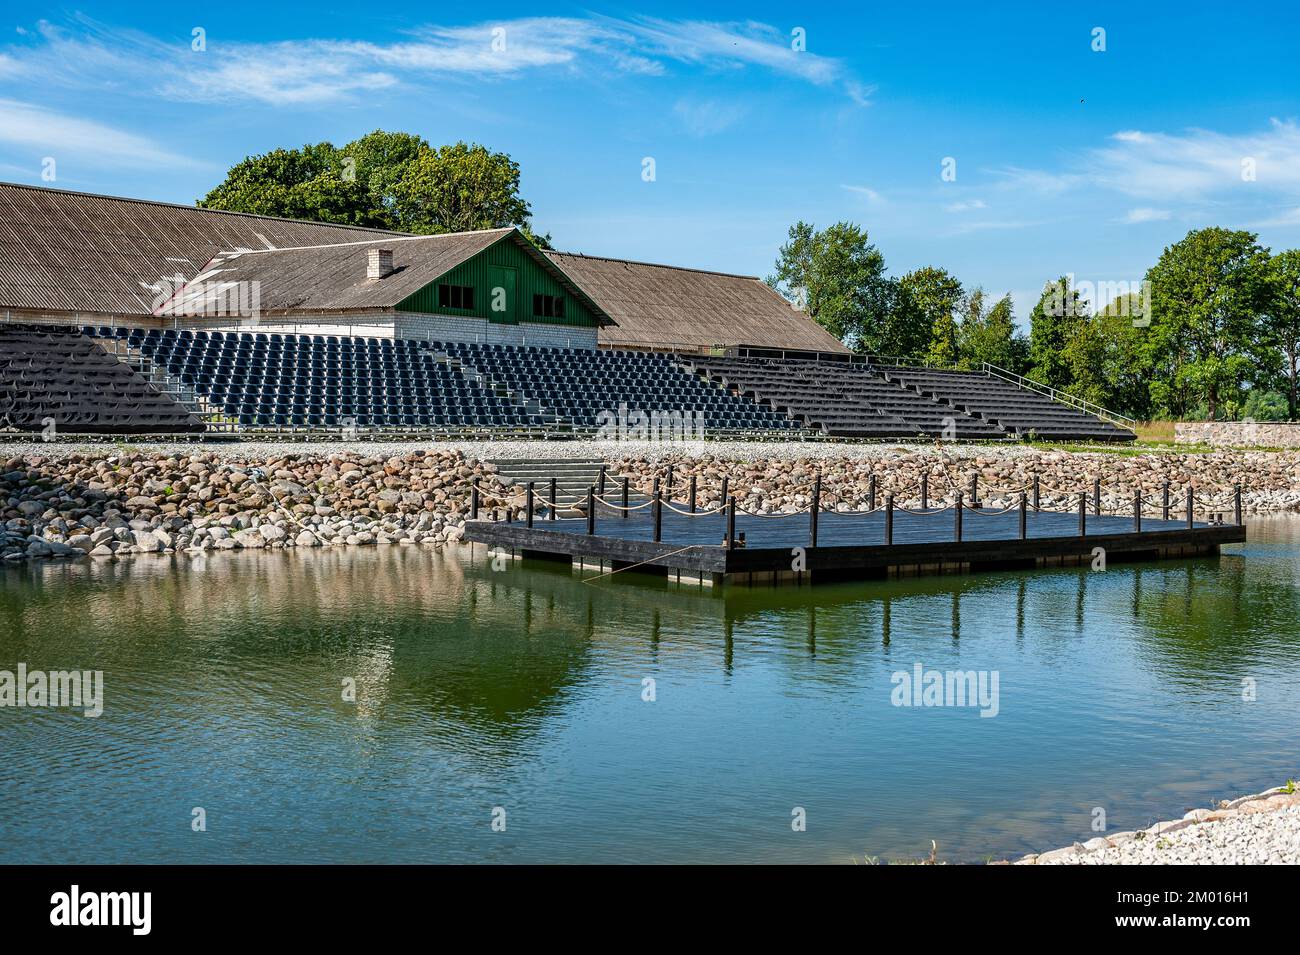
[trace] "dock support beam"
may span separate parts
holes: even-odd
[[[695,514],[697,507],[697,480],[696,475],[692,474],[689,481],[689,511]]]
[[[549,520],[554,522],[557,518],[557,478],[551,477],[549,484]]]
[[[1032,489],[1033,497],[1033,510],[1038,513],[1041,509],[1041,483],[1039,474],[1035,473],[1033,480],[1033,485]]]
[[[1186,490],[1186,525],[1188,529],[1192,529],[1194,525],[1194,504],[1193,491],[1190,484]]]
[[[533,481],[528,481],[526,488],[526,526],[531,529],[534,525],[535,485]]]
[[[820,508],[821,484],[821,474],[816,473],[814,480],[810,510],[810,546],[817,547],[818,523]]]
[[[885,498],[885,545],[892,545],[893,541],[894,507],[894,497],[892,492],[887,492]]]
[[[963,495],[961,491],[956,492],[956,498],[954,510],[954,540],[961,543],[963,532]]]
[[[477,520],[479,515],[480,501],[480,495],[478,477],[471,482],[471,492],[470,511],[472,520]]]
[[[1135,532],[1141,532],[1142,510],[1141,492],[1140,488],[1134,493],[1133,508],[1133,527]]]
[[[1242,508],[1242,492],[1240,484],[1234,484],[1234,523],[1238,526],[1243,525]]]
[[[727,510],[726,538],[725,542],[727,551],[733,549],[735,545],[736,500],[734,496],[730,496],[727,500],[726,506]]]
[[[629,504],[629,478],[625,475],[622,481],[621,497],[622,518],[626,520],[629,516],[628,506]]]
[[[1087,497],[1086,492],[1079,492],[1078,499],[1078,531],[1081,538],[1086,536]]]
[[[1093,492],[1093,513],[1096,517],[1101,515],[1101,484],[1100,479],[1094,479]]]
[[[929,471],[922,473],[920,480],[920,509],[925,511],[928,507],[929,491]]]
[[[589,485],[588,489],[587,500],[586,529],[587,535],[591,536],[595,534],[596,525],[595,498],[595,485]]]
[[[661,542],[662,538],[662,495],[657,477],[654,482],[653,497],[653,540],[657,543]]]
[[[1020,496],[1019,505],[1019,540],[1025,540],[1027,536],[1027,509],[1028,503],[1026,495],[1023,491]]]

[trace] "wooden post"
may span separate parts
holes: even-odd
[[[729,479],[729,475],[724,475],[722,482],[720,500],[725,508],[728,499]]]
[[[472,481],[471,488],[471,496],[470,507],[472,520],[477,520],[479,516],[480,502],[480,493],[478,479],[477,477]]]
[[[621,496],[622,516],[626,520],[630,513],[628,509],[629,501],[629,478],[625,475],[622,482]]]
[[[956,494],[956,500],[954,510],[954,539],[957,543],[962,541],[963,525],[963,494],[959,490]]]
[[[1141,531],[1141,521],[1142,517],[1141,504],[1141,493],[1140,488],[1134,492],[1133,509],[1133,524],[1135,533]]]
[[[1101,500],[1100,479],[1094,479],[1093,494],[1093,514],[1098,517],[1101,513]]]
[[[1170,519],[1170,496],[1169,483],[1167,480],[1162,483],[1162,520],[1167,521]]]
[[[689,509],[692,514],[697,510],[697,480],[696,475],[692,474],[689,481]]]
[[[920,509],[924,510],[928,509],[928,499],[929,495],[928,491],[929,477],[928,472],[924,472],[921,476],[920,494],[921,496]]]
[[[1036,513],[1041,510],[1041,487],[1040,476],[1036,473],[1033,478],[1033,508]]]
[[[1026,495],[1023,491],[1020,496],[1019,505],[1019,539],[1025,540],[1027,536],[1027,514],[1028,500]]]
[[[1194,508],[1193,491],[1190,485],[1186,488],[1186,524],[1188,529],[1192,529],[1194,525]]]
[[[534,515],[535,487],[533,481],[528,481],[526,489],[526,526],[531,529],[534,524]]]
[[[551,477],[549,484],[549,520],[553,521],[557,520],[557,478]]]
[[[1240,484],[1234,484],[1234,524],[1240,527],[1243,523],[1242,514],[1242,492]]]
[[[674,479],[674,468],[672,463],[668,463],[667,470],[665,488],[665,494],[671,502]]]
[[[972,474],[970,481],[970,494],[971,506],[977,508],[980,506],[978,492],[978,474]]]
[[[820,509],[821,483],[821,474],[816,473],[814,480],[810,510],[810,546],[817,547],[819,513]]]
[[[869,506],[869,510],[875,510],[877,497],[877,479],[874,473],[869,476],[868,486]]]
[[[892,545],[893,541],[894,505],[894,498],[892,492],[887,492],[885,496],[885,545]]]
[[[726,550],[730,550],[734,548],[735,544],[736,505],[736,500],[733,494],[727,500]]]
[[[606,489],[606,473],[607,465],[602,464],[599,472],[598,481],[598,495],[603,497]]]
[[[595,495],[596,491],[594,485],[589,485],[588,489],[586,522],[587,526],[587,535],[591,536],[595,534],[596,523],[595,504]]]
[[[1078,528],[1080,537],[1086,537],[1086,532],[1087,496],[1086,492],[1079,492],[1078,499]]]
[[[662,497],[657,478],[655,482],[654,495],[653,513],[654,521],[653,540],[657,543],[662,540]]]

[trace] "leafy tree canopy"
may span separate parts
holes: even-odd
[[[550,248],[549,235],[537,236],[530,229],[531,206],[520,196],[520,167],[506,154],[492,152],[480,145],[460,142],[435,148],[414,134],[377,130],[341,147],[325,142],[248,157],[230,170],[224,180],[197,203],[202,207],[427,234],[516,226],[543,248]]]

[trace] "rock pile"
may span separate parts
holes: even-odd
[[[103,557],[190,551],[381,544],[436,545],[459,539],[469,508],[471,482],[479,480],[483,508],[504,506],[508,495],[495,478],[493,465],[468,460],[459,451],[431,451],[386,458],[343,453],[324,456],[289,453],[252,460],[232,460],[201,452],[160,456],[142,452],[13,458],[0,464],[0,560],[13,561],[32,558]]]

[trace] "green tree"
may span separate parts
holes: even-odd
[[[1141,324],[1143,303],[1140,293],[1117,298],[1096,314],[1082,317],[1075,323],[1060,355],[1061,362],[1071,383],[1067,390],[1072,394],[1117,412],[1141,419],[1151,417],[1150,360],[1147,347],[1146,328]]]
[[[1055,281],[1046,283],[1038,301],[1031,312],[1028,351],[1030,377],[1053,388],[1067,390],[1072,383],[1071,371],[1063,356],[1067,344],[1076,332],[1079,324],[1090,313],[1090,303],[1080,295],[1069,276],[1063,276]]]
[[[519,165],[504,153],[492,153],[483,146],[458,143],[436,149],[423,149],[405,167],[402,178],[395,186],[394,207],[396,219],[410,231],[424,233],[459,232],[525,225],[531,216],[530,205],[519,196],[520,172]]]
[[[1018,362],[1013,301],[1008,293],[988,308],[986,294],[982,288],[977,288],[967,297],[958,333],[958,366],[969,370],[980,370],[985,362],[1009,370],[1015,370]]]
[[[1282,359],[1282,372],[1288,419],[1297,419],[1298,377],[1300,373],[1300,250],[1288,250],[1273,256],[1270,263],[1271,279],[1271,303],[1268,311],[1267,324],[1268,332]]]
[[[1263,316],[1271,306],[1270,257],[1252,232],[1208,228],[1189,232],[1184,239],[1165,249],[1146,277],[1151,287],[1153,341],[1176,359],[1169,381],[1162,382],[1164,404],[1186,408],[1188,397],[1204,399],[1209,419],[1215,419],[1226,403],[1237,404],[1246,385],[1257,377],[1261,360],[1268,360]]]
[[[382,210],[376,207],[365,184],[347,177],[341,155],[330,143],[307,144],[300,149],[277,149],[265,154],[249,157],[232,167],[224,180],[196,204],[201,207],[367,227],[386,227],[390,225]]]
[[[428,234],[516,226],[541,247],[549,248],[549,235],[535,235],[530,228],[531,207],[519,194],[520,168],[508,155],[463,142],[435,148],[414,134],[376,130],[340,148],[326,142],[249,157],[231,168],[224,181],[197,203],[202,207]]]
[[[894,285],[885,276],[884,257],[870,241],[866,230],[847,222],[839,222],[819,231],[813,224],[800,221],[789,228],[787,242],[780,248],[773,272],[766,282],[785,298],[803,309],[824,328],[851,347],[861,347],[878,339],[881,326],[893,307],[896,296]]]
[[[909,312],[908,326],[913,329],[911,350],[899,353],[912,357],[921,357],[933,364],[950,367],[956,364],[960,347],[956,314],[964,298],[964,291],[959,280],[942,268],[929,266],[909,272],[899,280],[899,309]]]

